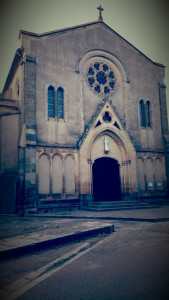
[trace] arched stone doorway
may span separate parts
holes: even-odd
[[[112,201],[121,200],[121,195],[120,174],[119,166],[118,162],[115,159],[107,157],[103,157],[95,160],[95,161],[92,168],[93,184],[93,193],[94,201]]]

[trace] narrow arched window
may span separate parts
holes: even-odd
[[[146,103],[146,121],[147,127],[151,127],[151,123],[150,108],[150,103],[149,99]]]
[[[63,119],[64,117],[64,92],[63,88],[59,87],[57,91],[57,118],[60,119],[60,118]]]
[[[54,118],[55,116],[55,97],[54,88],[51,86],[49,86],[48,91],[48,117],[50,118]]]
[[[140,126],[145,127],[146,126],[145,117],[145,112],[144,101],[142,100],[141,99],[139,103],[140,115]]]

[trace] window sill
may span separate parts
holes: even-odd
[[[144,127],[146,126],[140,126],[141,130],[152,130],[152,127],[148,126]]]
[[[47,119],[47,121],[52,122],[61,122],[61,123],[65,122],[65,119],[63,118],[57,118],[59,119],[55,118],[50,117],[50,118]]]
[[[49,120],[47,121],[55,122],[56,120],[57,119],[51,117],[47,119]]]
[[[66,121],[62,118],[58,118],[58,120],[57,121],[62,123]]]

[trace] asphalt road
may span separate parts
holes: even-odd
[[[16,299],[25,300],[43,299],[58,300],[104,300],[122,300],[169,300],[169,222],[157,223],[137,223],[135,222],[125,227],[102,240],[96,245],[76,256],[66,264],[55,268],[53,267],[52,273],[46,274],[42,278],[35,286],[26,291]]]

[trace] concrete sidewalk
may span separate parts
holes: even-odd
[[[49,213],[30,215],[32,217],[42,217],[44,216],[50,218],[58,218],[79,219],[83,218],[81,219],[108,220],[117,220],[140,221],[157,222],[164,221],[168,221],[169,219],[169,205],[164,205],[158,208],[140,209],[111,211],[89,211],[85,210],[63,211],[59,211],[55,213]]]
[[[39,249],[67,242],[76,239],[80,239],[86,236],[102,233],[109,233],[114,231],[113,221],[118,220],[123,222],[127,221],[160,222],[169,221],[169,206],[163,206],[163,207],[151,209],[145,209],[117,211],[95,212],[80,210],[68,212],[62,211],[56,213],[50,214],[27,215],[23,217],[17,217],[16,215],[8,216],[0,216],[0,257],[1,259],[6,256],[10,256],[27,252],[27,251]]]

